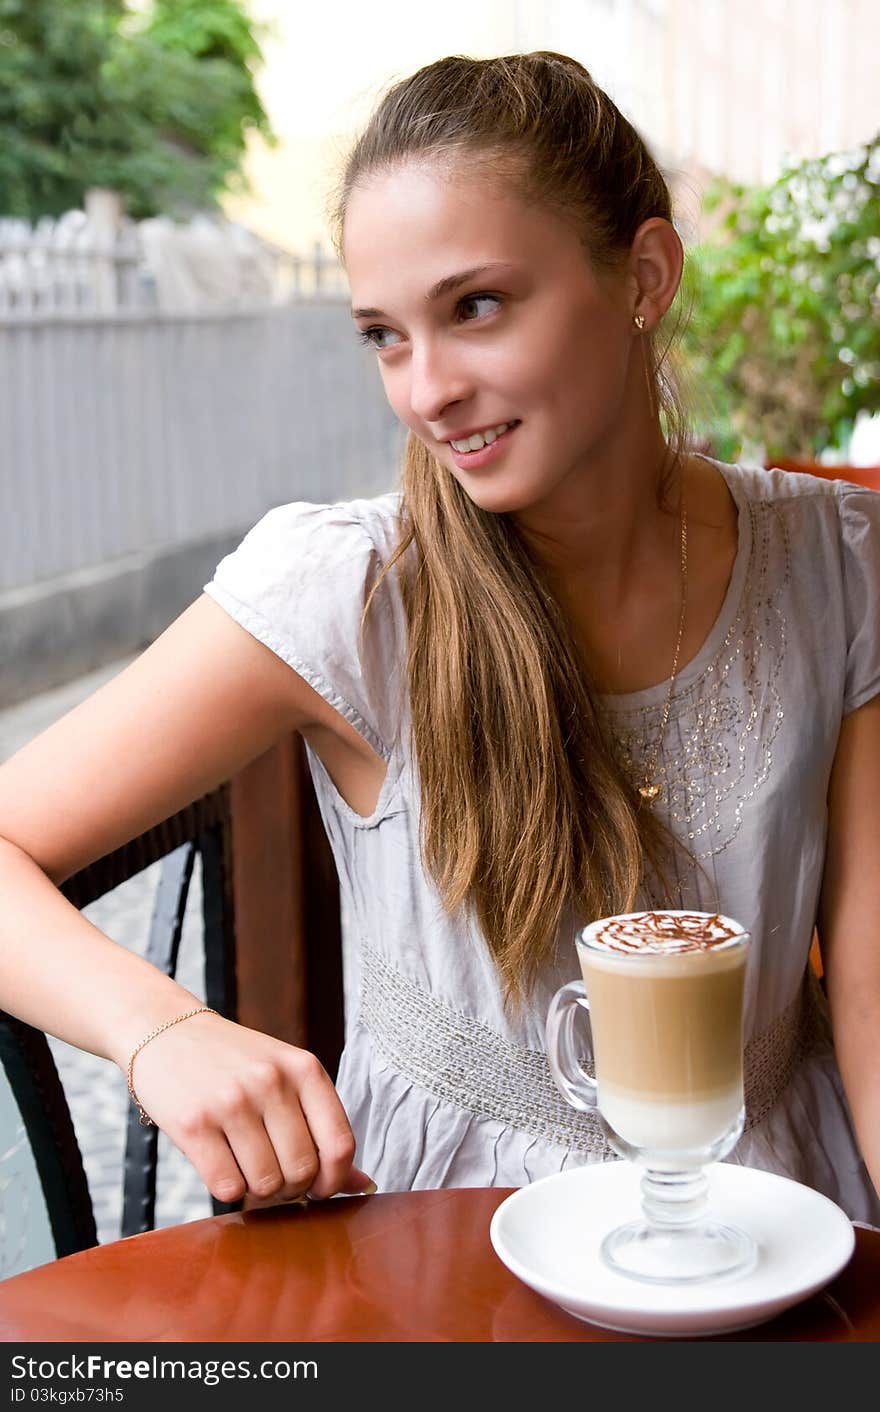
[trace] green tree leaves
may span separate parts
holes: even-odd
[[[259,131],[268,142],[275,140],[252,78],[263,56],[241,0],[157,0],[143,12],[130,11],[124,0],[0,0],[0,214],[34,219],[79,206],[88,186],[109,186],[121,192],[130,214],[138,218],[162,212],[181,215],[215,206],[223,190],[242,189],[241,163],[249,130]]]

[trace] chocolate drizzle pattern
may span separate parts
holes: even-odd
[[[706,951],[719,946],[742,933],[742,929],[717,913],[644,911],[637,913],[612,917],[590,927],[589,936],[592,943],[615,952],[628,953],[642,952],[669,954],[679,954],[692,951]]]

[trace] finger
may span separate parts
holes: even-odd
[[[300,1063],[298,1088],[300,1105],[315,1147],[318,1161],[317,1172],[308,1189],[309,1196],[315,1199],[323,1199],[347,1188],[355,1153],[355,1140],[346,1113],[333,1084],[323,1067],[312,1055],[303,1055],[304,1063]]]
[[[277,1199],[285,1194],[286,1180],[272,1139],[260,1114],[252,1110],[236,1115],[227,1115],[225,1122],[225,1136],[244,1179],[248,1196],[260,1199]],[[317,1167],[317,1160],[313,1157],[311,1164],[303,1161],[302,1168],[306,1181],[290,1189],[289,1195],[298,1195],[305,1191],[311,1174]]]
[[[232,1203],[239,1201],[246,1194],[247,1182],[223,1133],[217,1129],[201,1131],[199,1135],[176,1143],[195,1168],[211,1195],[221,1202]]]
[[[308,1189],[318,1172],[319,1164],[314,1142],[297,1096],[296,1088],[288,1068],[277,1062],[262,1061],[249,1067],[246,1082],[241,1081],[227,1089],[221,1098],[220,1109],[226,1138],[247,1184],[248,1196],[270,1202],[297,1198]]]
[[[281,1205],[304,1207],[309,1207],[312,1203],[305,1194],[291,1199],[281,1195],[263,1199],[245,1195],[242,1204],[243,1211],[260,1210],[274,1208]]]
[[[244,1198],[246,1210],[288,1201],[305,1199],[305,1191],[316,1182],[320,1167],[317,1149],[297,1099],[291,1094],[282,1105],[268,1103],[267,1126],[253,1113],[250,1125],[226,1119],[227,1135],[220,1126],[201,1125],[178,1139],[176,1143],[192,1163],[213,1196],[227,1204]],[[351,1164],[343,1182],[332,1190],[317,1189],[309,1192],[316,1199],[322,1199],[338,1190],[350,1194],[370,1194],[377,1189],[369,1174]],[[343,1135],[353,1144],[344,1110],[339,1104],[344,1123]]]
[[[301,1108],[299,1100],[291,1087],[282,1090],[267,1100],[263,1118],[266,1133],[275,1155],[281,1175],[281,1184],[275,1192],[263,1194],[272,1196],[277,1200],[289,1200],[304,1196],[319,1174],[319,1158],[314,1138]]]
[[[304,1194],[292,1197],[282,1191],[277,1196],[261,1199],[246,1195],[243,1204],[245,1210],[260,1209],[281,1204],[294,1204],[307,1206],[316,1201],[326,1199]],[[371,1195],[376,1193],[378,1189],[376,1183],[361,1169],[352,1167],[348,1178],[338,1194],[349,1195]]]
[[[374,1194],[378,1189],[374,1180],[365,1172],[356,1166],[352,1166],[342,1190],[347,1194]]]

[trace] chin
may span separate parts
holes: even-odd
[[[517,497],[503,491],[499,488],[494,488],[487,485],[474,487],[459,480],[459,484],[469,500],[478,508],[488,513],[495,514],[501,514],[510,513],[522,507]]]
[[[467,496],[477,507],[488,513],[497,514],[511,514],[524,511],[537,504],[542,497],[534,487],[506,483],[500,478],[494,481],[489,475],[482,483],[475,477],[469,482],[456,478]]]

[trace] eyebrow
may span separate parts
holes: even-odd
[[[444,277],[431,287],[425,298],[425,303],[431,303],[454,291],[462,285],[488,272],[511,268],[507,262],[495,261]],[[351,308],[352,318],[364,318],[387,317],[382,311],[376,308]]]

